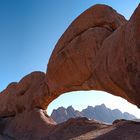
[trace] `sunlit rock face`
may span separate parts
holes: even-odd
[[[119,14],[114,10],[110,7],[102,5],[97,5],[92,7],[80,15],[68,28],[59,40],[55,47],[49,62],[47,72],[47,82],[50,88],[50,92],[56,94],[60,95],[60,94],[68,91],[77,90],[89,90],[94,89],[101,90],[105,90],[101,82],[102,75],[98,77],[98,72],[96,71],[97,63],[100,59],[99,54],[102,47],[103,42],[117,30],[120,26],[125,24],[126,22],[125,18]],[[103,65],[107,65],[103,63],[101,69],[103,69]],[[104,51],[106,48],[104,46]]]
[[[140,57],[139,35],[140,31],[140,7],[137,8],[132,16],[129,21],[126,21],[124,17],[119,14],[114,10],[110,7],[103,5],[95,5],[80,15],[68,28],[59,40],[55,47],[49,62],[46,77],[46,83],[48,84],[49,90],[51,94],[56,96],[61,94],[65,92],[77,90],[99,90],[106,91],[114,95],[120,96],[139,107],[140,105],[140,61],[139,63]]]
[[[120,96],[132,103],[140,107],[140,38],[139,40],[140,32],[140,7],[137,8],[132,16],[129,21],[126,21],[125,18],[110,7],[105,5],[95,5],[87,10],[78,17],[68,28],[62,36],[57,43],[49,61],[46,73],[40,72],[34,72],[26,76],[18,83],[11,83],[5,90],[1,92],[0,97],[0,117],[6,118],[10,117],[14,118],[14,124],[18,124],[17,125],[20,131],[21,125],[29,126],[33,124],[29,124],[30,120],[27,121],[28,115],[30,112],[35,111],[40,118],[45,123],[41,123],[46,126],[48,124],[54,125],[56,123],[52,120],[50,120],[46,114],[42,116],[40,110],[46,109],[50,102],[51,102],[60,95],[64,93],[69,91],[84,90],[99,90],[106,91],[114,95]],[[19,120],[21,114],[27,114],[26,120],[21,124]],[[7,134],[9,134],[11,126],[6,124],[5,129],[9,126],[8,131],[3,131]],[[33,133],[39,132],[35,130],[31,132]],[[12,123],[11,121],[7,120]]]

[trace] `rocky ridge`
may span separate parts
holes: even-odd
[[[90,120],[96,120],[106,123],[110,123],[110,124],[114,121],[118,119],[133,120],[137,119],[136,118],[135,116],[126,112],[122,113],[120,110],[116,109],[112,110],[108,108],[103,104],[99,105],[98,105],[94,107],[90,106],[89,106],[81,111],[81,112],[77,110],[75,110],[72,106],[66,107],[68,108],[60,107],[59,108],[52,111],[51,117],[55,122],[60,123],[64,122],[71,118],[76,118],[85,117],[89,119]]]

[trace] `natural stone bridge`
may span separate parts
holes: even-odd
[[[5,90],[1,92],[0,97],[0,117],[19,116],[20,113],[25,114],[31,112],[36,109],[46,109],[49,104],[60,95],[66,92],[81,90],[98,90],[105,91],[114,95],[119,96],[140,107],[140,5],[136,10],[128,22],[123,16],[119,14],[109,6],[101,5],[95,5],[87,10],[78,17],[68,28],[59,40],[55,47],[48,64],[46,73],[40,72],[34,72],[24,77],[21,81],[17,83],[15,82],[10,84]]]

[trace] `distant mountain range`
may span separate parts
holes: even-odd
[[[92,106],[88,106],[85,110],[84,108],[81,112],[77,110],[76,110],[71,106],[67,107],[69,108],[60,107],[57,109],[53,110],[52,115],[51,113],[51,117],[58,123],[61,123],[66,121],[71,118],[83,117],[87,117],[89,119],[93,119],[104,122],[108,123],[112,123],[113,121],[117,119],[122,119],[131,120],[138,119],[135,116],[126,112],[122,113],[119,109],[116,109],[112,110],[108,108],[103,104],[99,105],[98,105],[94,107]]]

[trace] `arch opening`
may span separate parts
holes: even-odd
[[[136,108],[138,107],[130,103],[126,100],[120,97],[112,95],[112,94],[106,92],[100,91],[90,90],[92,91],[79,91],[69,92],[62,95],[57,98],[50,103],[47,109],[47,111],[48,115],[52,117],[57,123],[61,123],[68,120],[68,119],[78,117],[86,117],[89,119],[94,119],[108,123],[112,123],[114,120],[119,119],[133,119],[140,118],[140,109]]]

